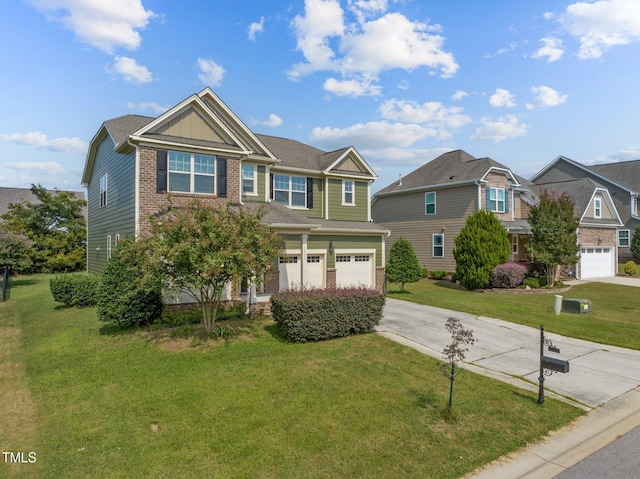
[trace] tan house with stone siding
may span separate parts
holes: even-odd
[[[389,231],[371,221],[370,188],[377,176],[353,146],[327,152],[294,140],[253,133],[218,97],[211,89],[207,88],[183,101],[156,118],[128,114],[104,122],[90,144],[82,181],[88,190],[87,271],[99,274],[120,238],[139,235],[148,230],[148,218],[166,207],[169,194],[175,206],[196,199],[207,205],[220,206],[231,204],[241,208],[267,210],[263,220],[282,235],[282,249],[264,280],[263,292],[269,294],[293,285],[320,287],[362,285],[382,289],[384,280],[385,240]]]

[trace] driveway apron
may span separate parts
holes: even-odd
[[[444,326],[449,317],[458,318],[466,329],[471,329],[476,340],[467,353],[464,366],[479,373],[494,377],[532,389],[531,384],[537,385],[540,365],[540,330],[492,318],[464,313],[387,298],[383,319],[376,329],[380,334],[440,359],[444,348],[451,343],[451,337]],[[631,350],[557,335],[550,331],[545,331],[545,337],[560,349],[560,353],[549,352],[545,346],[544,355],[570,361],[570,370],[568,374],[556,373],[545,377],[545,390],[570,398],[590,408],[602,405],[640,386],[640,351]]]

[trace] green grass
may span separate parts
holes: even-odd
[[[636,287],[599,283],[590,283],[573,286],[570,290],[562,293],[552,292],[540,294],[503,294],[469,291],[460,288],[450,282],[442,281],[423,280],[417,283],[405,285],[405,293],[395,290],[389,289],[388,296],[413,302],[491,317],[538,328],[543,324],[547,331],[568,336],[627,348],[640,349],[640,291]],[[554,295],[559,294],[566,298],[584,298],[592,301],[592,312],[585,314],[562,313],[556,316],[553,311]]]
[[[439,372],[440,362],[372,333],[310,344],[290,344],[281,340],[271,320],[224,322],[231,333],[229,340],[210,340],[184,326],[167,330],[118,331],[97,321],[94,308],[75,309],[56,306],[48,291],[48,276],[13,279],[10,300],[0,305],[0,446],[3,451],[33,451],[38,455],[36,464],[0,464],[0,477],[193,478],[317,478],[364,477],[391,478],[422,477],[457,478],[482,465],[536,441],[584,413],[567,404],[549,398],[543,407],[536,403],[537,395],[463,370],[455,384],[454,403],[455,421],[444,421],[449,383]]]

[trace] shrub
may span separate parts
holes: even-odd
[[[284,338],[292,342],[304,342],[328,339],[367,332],[380,322],[385,301],[384,295],[377,291],[369,288],[359,287],[360,288],[293,290],[285,291],[275,294],[271,298],[273,316]]]
[[[422,278],[428,278],[430,274],[429,269],[427,267],[423,267],[422,270]]]
[[[147,255],[143,245],[130,238],[120,241],[107,262],[102,278],[98,287],[96,304],[98,316],[101,321],[113,323],[121,327],[127,327],[150,323],[161,315],[163,307],[160,283],[145,273],[144,259]]]
[[[419,281],[422,276],[422,269],[411,242],[403,237],[400,237],[392,246],[389,255],[389,260],[386,269],[386,278],[390,283],[401,283],[401,291],[404,291],[405,283],[413,283]]]
[[[524,266],[516,263],[505,263],[495,267],[491,275],[490,285],[494,288],[514,288],[522,284],[528,269]]]
[[[443,279],[446,275],[447,274],[446,271],[442,270],[431,271],[431,277],[436,280],[438,280]]]
[[[50,290],[55,301],[70,306],[77,305],[78,307],[94,305],[96,301],[96,294],[97,286],[100,280],[98,276],[83,274],[65,274],[58,275],[50,280]]]
[[[630,276],[634,276],[638,274],[638,270],[637,266],[634,261],[627,261],[629,262],[625,263],[624,270],[625,274],[626,274]]]
[[[523,284],[523,286],[528,286],[534,289],[537,289],[546,286],[548,281],[546,276],[538,276],[536,277],[531,277],[524,279]]]

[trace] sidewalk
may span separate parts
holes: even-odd
[[[549,397],[558,397],[590,412],[587,416],[562,431],[553,434],[543,442],[487,467],[468,478],[478,479],[551,478],[640,424],[640,352],[561,336],[546,331],[545,337],[561,350],[559,354],[544,353],[570,362],[570,372],[565,374],[556,373],[545,379],[545,394]],[[452,316],[459,319],[465,327],[473,330],[477,343],[469,350],[464,368],[537,392],[537,379],[539,375],[540,330],[492,318],[482,317],[388,298],[383,319],[376,329],[380,334],[432,356],[442,359],[442,350],[451,340],[443,325]]]

